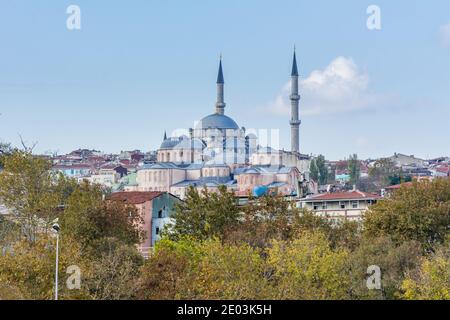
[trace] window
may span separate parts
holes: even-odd
[[[341,201],[340,201],[339,205],[340,203],[340,208],[343,209],[347,208],[346,207],[346,206],[345,202]]]
[[[160,228],[158,227],[157,226],[155,231],[156,235],[159,235],[160,231]]]
[[[313,209],[316,210],[318,210],[319,206],[318,204],[314,203],[313,205]]]
[[[353,209],[357,209],[358,207],[358,201],[352,201],[352,207]]]
[[[163,210],[161,210],[163,209],[159,210],[158,214],[158,218],[162,218],[162,216]]]
[[[322,204],[322,210],[326,210],[327,208],[327,204],[328,203],[324,202]]]

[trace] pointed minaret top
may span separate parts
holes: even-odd
[[[222,53],[220,56],[219,70],[218,73],[217,84],[224,84],[224,79],[222,67]]]
[[[296,56],[296,51],[294,46],[294,50],[293,63],[291,76],[297,76],[299,75],[298,72]]]
[[[164,141],[167,140],[167,134],[165,130],[164,135]]]

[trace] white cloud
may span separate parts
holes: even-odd
[[[382,97],[370,93],[368,89],[369,82],[369,78],[367,74],[359,68],[351,58],[341,57],[337,57],[323,70],[315,70],[306,78],[300,81],[299,85],[302,98],[301,103],[301,115],[311,115],[341,113],[367,109],[376,105]],[[290,103],[289,99],[290,89],[290,83],[287,83],[275,100],[270,104],[269,109],[272,113],[282,115],[290,114]]]
[[[442,26],[439,31],[441,40],[443,46],[450,46],[450,23],[447,24]]]

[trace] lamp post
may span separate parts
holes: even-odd
[[[58,300],[58,280],[59,252],[59,235],[60,227],[58,223],[54,223],[52,227],[52,228],[56,233],[56,248],[55,275],[55,300]]]

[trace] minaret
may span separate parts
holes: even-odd
[[[216,112],[217,114],[224,115],[224,109],[226,105],[224,101],[224,80],[222,68],[222,56],[220,56],[220,61],[218,74],[217,83],[217,93]]]
[[[291,151],[299,153],[299,127],[301,122],[299,119],[299,104],[300,96],[298,92],[298,72],[295,48],[294,50],[293,63],[291,77],[291,93],[290,97],[291,103],[291,119],[290,123],[291,127]]]

